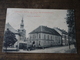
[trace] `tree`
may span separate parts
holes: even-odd
[[[14,33],[12,32],[11,32],[8,28],[6,32],[5,30],[4,42],[4,47],[6,47],[6,48],[14,45],[14,44],[17,40]]]
[[[72,40],[75,39],[75,25],[74,14],[74,10],[68,10],[67,13],[67,17],[66,21],[68,25],[68,34],[69,44],[69,49],[70,47],[70,38],[69,37],[72,37]]]

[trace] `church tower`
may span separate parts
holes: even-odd
[[[20,29],[18,31],[20,35],[20,39],[21,41],[25,41],[26,39],[26,30],[24,28],[24,23],[23,18],[22,18],[20,26]]]
[[[24,23],[23,18],[22,18],[20,26],[20,29],[24,29]]]

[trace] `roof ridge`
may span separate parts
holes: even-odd
[[[9,23],[7,23],[5,29],[9,28],[12,32],[14,32],[18,33],[18,31],[12,27]]]
[[[57,31],[52,28],[45,26],[40,26],[31,32],[30,33],[30,34],[37,33],[45,33],[57,35],[60,35]]]

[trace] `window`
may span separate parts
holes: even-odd
[[[64,38],[66,41],[66,36],[64,34]]]
[[[33,37],[34,40],[36,38],[34,34]]]
[[[64,39],[64,34],[62,36]]]
[[[46,35],[44,35],[44,39],[46,39]]]
[[[51,39],[52,41],[52,37],[51,35]]]
[[[22,31],[24,31],[23,29]]]
[[[53,40],[55,40],[55,34],[53,37]]]
[[[30,38],[31,40],[31,35]]]
[[[19,32],[20,32],[19,28],[18,31]]]
[[[49,40],[49,36],[48,34],[48,38]]]
[[[40,45],[40,40],[39,42],[39,47]]]
[[[59,44],[61,40],[60,41],[60,37],[58,37],[59,41],[58,40]]]
[[[39,33],[39,35],[39,40],[41,37]]]

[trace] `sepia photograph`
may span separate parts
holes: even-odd
[[[6,19],[4,33],[4,37],[2,50],[3,52],[7,52],[14,53],[14,52],[19,53],[77,53],[76,38],[75,23],[75,21],[74,10],[66,9],[30,9],[14,8],[7,8],[6,15]]]

